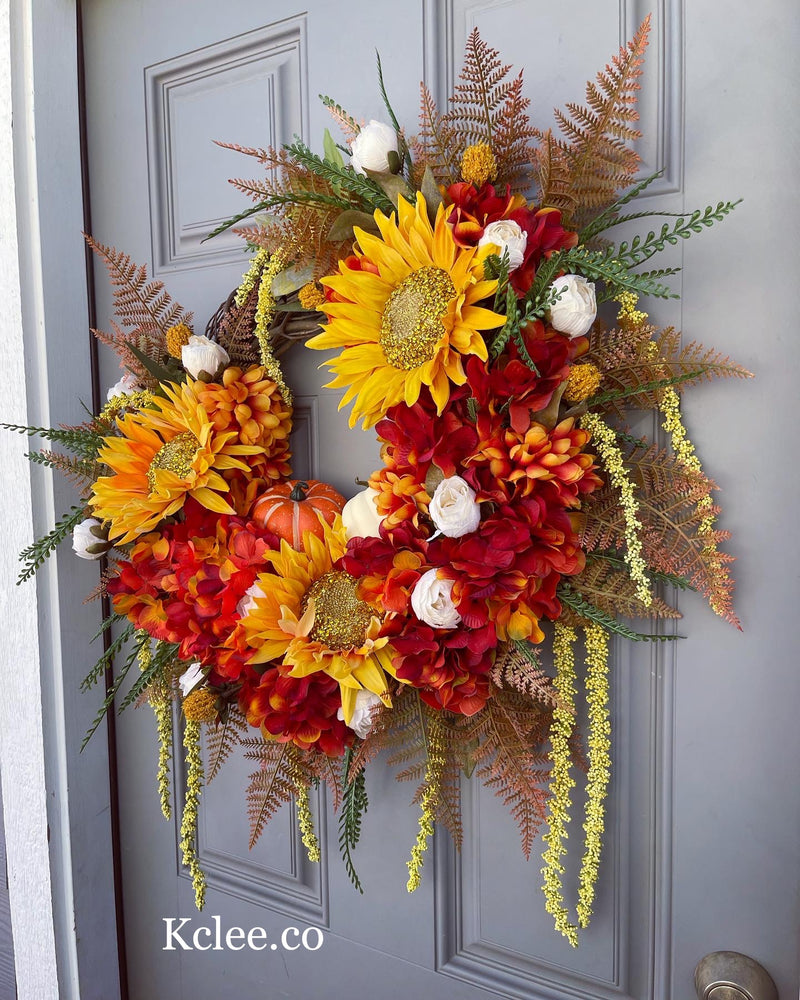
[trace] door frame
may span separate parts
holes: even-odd
[[[3,591],[0,597],[0,629],[14,640],[3,644],[2,660],[11,695],[0,702],[0,748],[17,987],[20,1000],[77,1000],[81,997],[121,997],[114,876],[108,748],[100,735],[79,755],[81,737],[98,704],[79,691],[80,643],[99,620],[97,605],[82,606],[80,597],[96,584],[97,565],[77,563],[68,550],[54,556],[32,581],[14,588],[16,551],[51,528],[55,516],[75,501],[45,469],[27,466],[18,436],[0,435],[0,467],[11,485],[6,521],[15,528],[3,551]],[[0,61],[0,106],[3,119],[0,160],[5,177],[14,178],[0,197],[1,244],[0,291],[4,292],[4,364],[0,369],[1,418],[10,422],[48,426],[78,421],[75,396],[91,401],[86,330],[88,303],[81,233],[84,227],[79,120],[77,0],[0,0],[0,33],[9,58]],[[94,652],[84,648],[84,663]]]

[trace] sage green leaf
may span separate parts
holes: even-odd
[[[366,172],[369,178],[379,185],[379,186],[389,198],[394,206],[397,207],[399,198],[401,195],[409,201],[414,202],[414,193],[403,177],[389,172],[379,172],[367,170]]]
[[[313,270],[312,266],[302,267],[292,267],[278,273],[273,280],[271,288],[272,293],[275,297],[290,295],[312,280],[313,276]]]
[[[426,166],[422,179],[420,191],[425,198],[430,221],[434,225],[439,205],[443,204],[443,199],[430,166]]]
[[[358,227],[370,233],[378,234],[379,230],[373,216],[367,213],[355,209],[343,211],[334,221],[328,234],[328,239],[333,242],[348,240],[354,237],[353,231],[354,227]]]
[[[344,161],[342,155],[328,129],[326,128],[324,132],[323,142],[324,158],[330,163],[338,167],[344,167]]]

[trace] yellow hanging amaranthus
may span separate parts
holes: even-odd
[[[415,844],[412,848],[410,860],[406,863],[409,873],[407,888],[408,893],[414,892],[421,883],[421,872],[424,862],[424,854],[427,849],[428,838],[433,835],[435,818],[433,807],[440,793],[441,780],[445,763],[445,749],[444,738],[437,720],[431,719],[427,735],[427,763],[425,775],[425,787],[420,802],[421,812],[419,822],[419,829]]]
[[[637,584],[636,596],[648,608],[652,602],[652,587],[646,571],[646,564],[642,555],[642,546],[639,532],[642,526],[638,516],[639,507],[634,494],[636,489],[625,468],[622,454],[616,443],[616,435],[613,429],[603,421],[601,417],[594,413],[587,413],[581,419],[581,426],[591,433],[593,441],[600,456],[611,483],[620,493],[620,501],[625,521],[625,541],[626,545],[624,556],[631,577]]]
[[[301,780],[297,769],[293,768],[292,777],[295,790],[295,798],[299,828],[301,833],[302,842],[306,849],[308,860],[316,863],[320,862],[321,854],[319,844],[315,832],[312,813],[310,807],[308,786]]]
[[[552,766],[550,781],[550,797],[548,801],[548,832],[542,837],[547,847],[542,857],[545,864],[541,871],[544,878],[543,888],[546,911],[554,917],[555,928],[576,948],[578,943],[577,927],[570,922],[567,908],[564,901],[561,877],[564,872],[562,858],[566,854],[567,826],[570,818],[571,798],[570,794],[575,782],[570,773],[571,757],[569,743],[574,727],[576,683],[573,646],[576,638],[575,630],[556,621],[553,643],[556,676],[553,683],[561,698],[554,711],[550,735],[551,748],[549,756]]]
[[[272,284],[277,275],[286,268],[288,262],[283,249],[270,254],[267,250],[262,248],[257,252],[236,293],[234,301],[237,307],[241,307],[254,287],[258,282],[258,294],[253,334],[258,342],[261,364],[267,375],[274,381],[288,406],[292,404],[292,394],[285,381],[283,372],[271,346],[269,328],[274,318],[276,302],[272,290]]]
[[[577,908],[580,928],[587,928],[591,916],[602,848],[602,835],[604,831],[605,801],[611,770],[608,666],[609,634],[599,625],[591,624],[584,627],[587,671],[586,685],[589,723],[589,763],[584,827],[585,835],[585,846],[579,878],[579,894]]]
[[[189,869],[195,894],[196,909],[202,910],[205,902],[206,880],[198,859],[196,845],[198,825],[198,806],[204,779],[204,772],[200,744],[201,722],[195,719],[186,718],[183,741],[186,757],[186,787],[185,800],[180,832],[180,844],[183,862]]]
[[[171,803],[169,778],[173,736],[171,700],[164,683],[152,683],[149,689],[149,701],[153,709],[157,724],[158,750],[158,761],[157,778],[161,810],[166,819],[171,819]],[[137,658],[139,669],[143,673],[150,669],[152,662],[152,649],[149,636],[145,631],[139,631],[136,636],[139,643]]]

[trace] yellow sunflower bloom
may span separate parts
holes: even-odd
[[[149,407],[117,418],[118,435],[106,437],[98,459],[113,472],[97,479],[90,502],[95,516],[110,523],[109,538],[124,544],[155,528],[160,521],[181,509],[188,495],[209,509],[221,513],[235,513],[223,495],[229,491],[229,484],[220,473],[229,469],[249,470],[248,464],[240,457],[262,453],[263,447],[240,444],[237,431],[218,432],[203,406],[198,402],[191,381],[182,386],[163,384],[164,397],[153,396]]]
[[[345,551],[346,539],[339,517],[332,528],[326,525],[324,539],[309,532],[304,533],[302,550],[296,550],[282,540],[280,551],[265,554],[274,571],[258,575],[251,607],[237,625],[241,635],[254,651],[251,663],[262,663],[278,659],[291,668],[290,677],[304,677],[322,670],[339,683],[345,722],[350,723],[359,690],[365,689],[379,696],[386,706],[391,706],[386,673],[395,676],[392,660],[393,651],[386,637],[380,637],[381,620],[375,609],[358,597],[358,579],[332,567]]]
[[[444,206],[440,206],[434,226],[430,224],[424,197],[418,193],[416,207],[400,197],[397,217],[375,212],[380,237],[355,228],[360,255],[375,268],[354,270],[339,262],[340,273],[321,280],[340,299],[320,306],[329,318],[321,333],[306,342],[313,349],[343,348],[338,356],[325,362],[335,376],[327,387],[347,389],[339,409],[354,401],[349,425],[362,418],[364,427],[372,426],[390,407],[403,402],[410,407],[418,400],[422,386],[428,386],[440,414],[449,400],[450,384],[462,385],[466,380],[461,357],[473,354],[486,361],[487,347],[481,332],[502,326],[505,317],[477,304],[495,293],[496,280],[484,280],[483,260],[489,251],[458,247],[446,221]]]

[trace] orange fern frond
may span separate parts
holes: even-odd
[[[246,720],[235,704],[230,704],[224,721],[206,728],[206,780],[210,783],[216,776],[225,762],[242,741],[250,729]]]
[[[531,702],[524,696],[514,691],[497,689],[483,710],[470,720],[471,725],[464,728],[479,744],[473,755],[478,765],[478,773],[485,785],[502,799],[518,826],[524,855],[529,858],[538,830],[545,819],[549,770],[546,753],[536,748],[546,736],[552,714]]]
[[[459,179],[459,158],[455,148],[455,136],[453,128],[439,111],[432,95],[426,85],[421,83],[420,129],[419,133],[412,142],[412,149],[415,166],[420,173],[419,181],[425,166],[430,166],[436,180],[440,185],[448,186]]]
[[[552,130],[542,132],[534,130],[535,136],[540,140],[532,155],[532,163],[538,186],[538,204],[542,207],[558,208],[565,220],[574,216],[576,206],[576,197],[573,192],[568,158],[560,143],[553,137]]]
[[[565,140],[560,145],[569,162],[571,189],[578,207],[571,223],[581,226],[601,209],[614,201],[618,191],[628,186],[635,176],[640,160],[631,143],[642,135],[634,124],[639,118],[636,103],[642,64],[651,24],[651,15],[647,15],[633,38],[592,82],[587,83],[586,92],[588,107],[568,102],[565,113],[556,109],[555,116]]]
[[[523,75],[521,70],[519,75],[513,80],[494,126],[492,146],[497,166],[497,177],[500,182],[510,184],[513,189],[527,187],[530,160],[534,154],[532,143],[536,133],[530,122],[527,111],[531,101],[522,95]]]
[[[570,578],[570,586],[596,607],[614,616],[663,619],[679,619],[681,615],[679,611],[657,596],[653,596],[651,605],[645,605],[637,596],[638,583],[632,579],[628,573],[603,560],[590,560],[582,574]]]
[[[455,154],[458,160],[468,144],[484,143],[494,148],[495,135],[500,123],[500,117],[506,101],[512,92],[513,84],[506,79],[511,68],[510,64],[502,64],[498,50],[491,47],[482,39],[476,26],[467,39],[463,66],[445,118],[453,133]]]
[[[294,762],[294,749],[291,743],[250,739],[244,739],[240,742],[246,747],[245,758],[258,761],[260,767],[250,777],[250,783],[246,792],[250,825],[249,848],[253,847],[261,835],[267,823],[283,804],[288,803],[293,797],[295,785],[292,770]]]
[[[166,333],[171,326],[182,323],[190,327],[193,316],[174,301],[159,280],[148,281],[147,266],[135,264],[129,255],[95,241],[91,236],[85,235],[87,243],[107,267],[114,292],[114,308],[119,323],[129,331],[124,333],[115,326],[115,336],[99,335],[99,339],[113,347],[127,363],[129,359],[125,357],[126,342],[132,343],[159,363],[166,358]],[[137,371],[139,366],[130,365]]]

